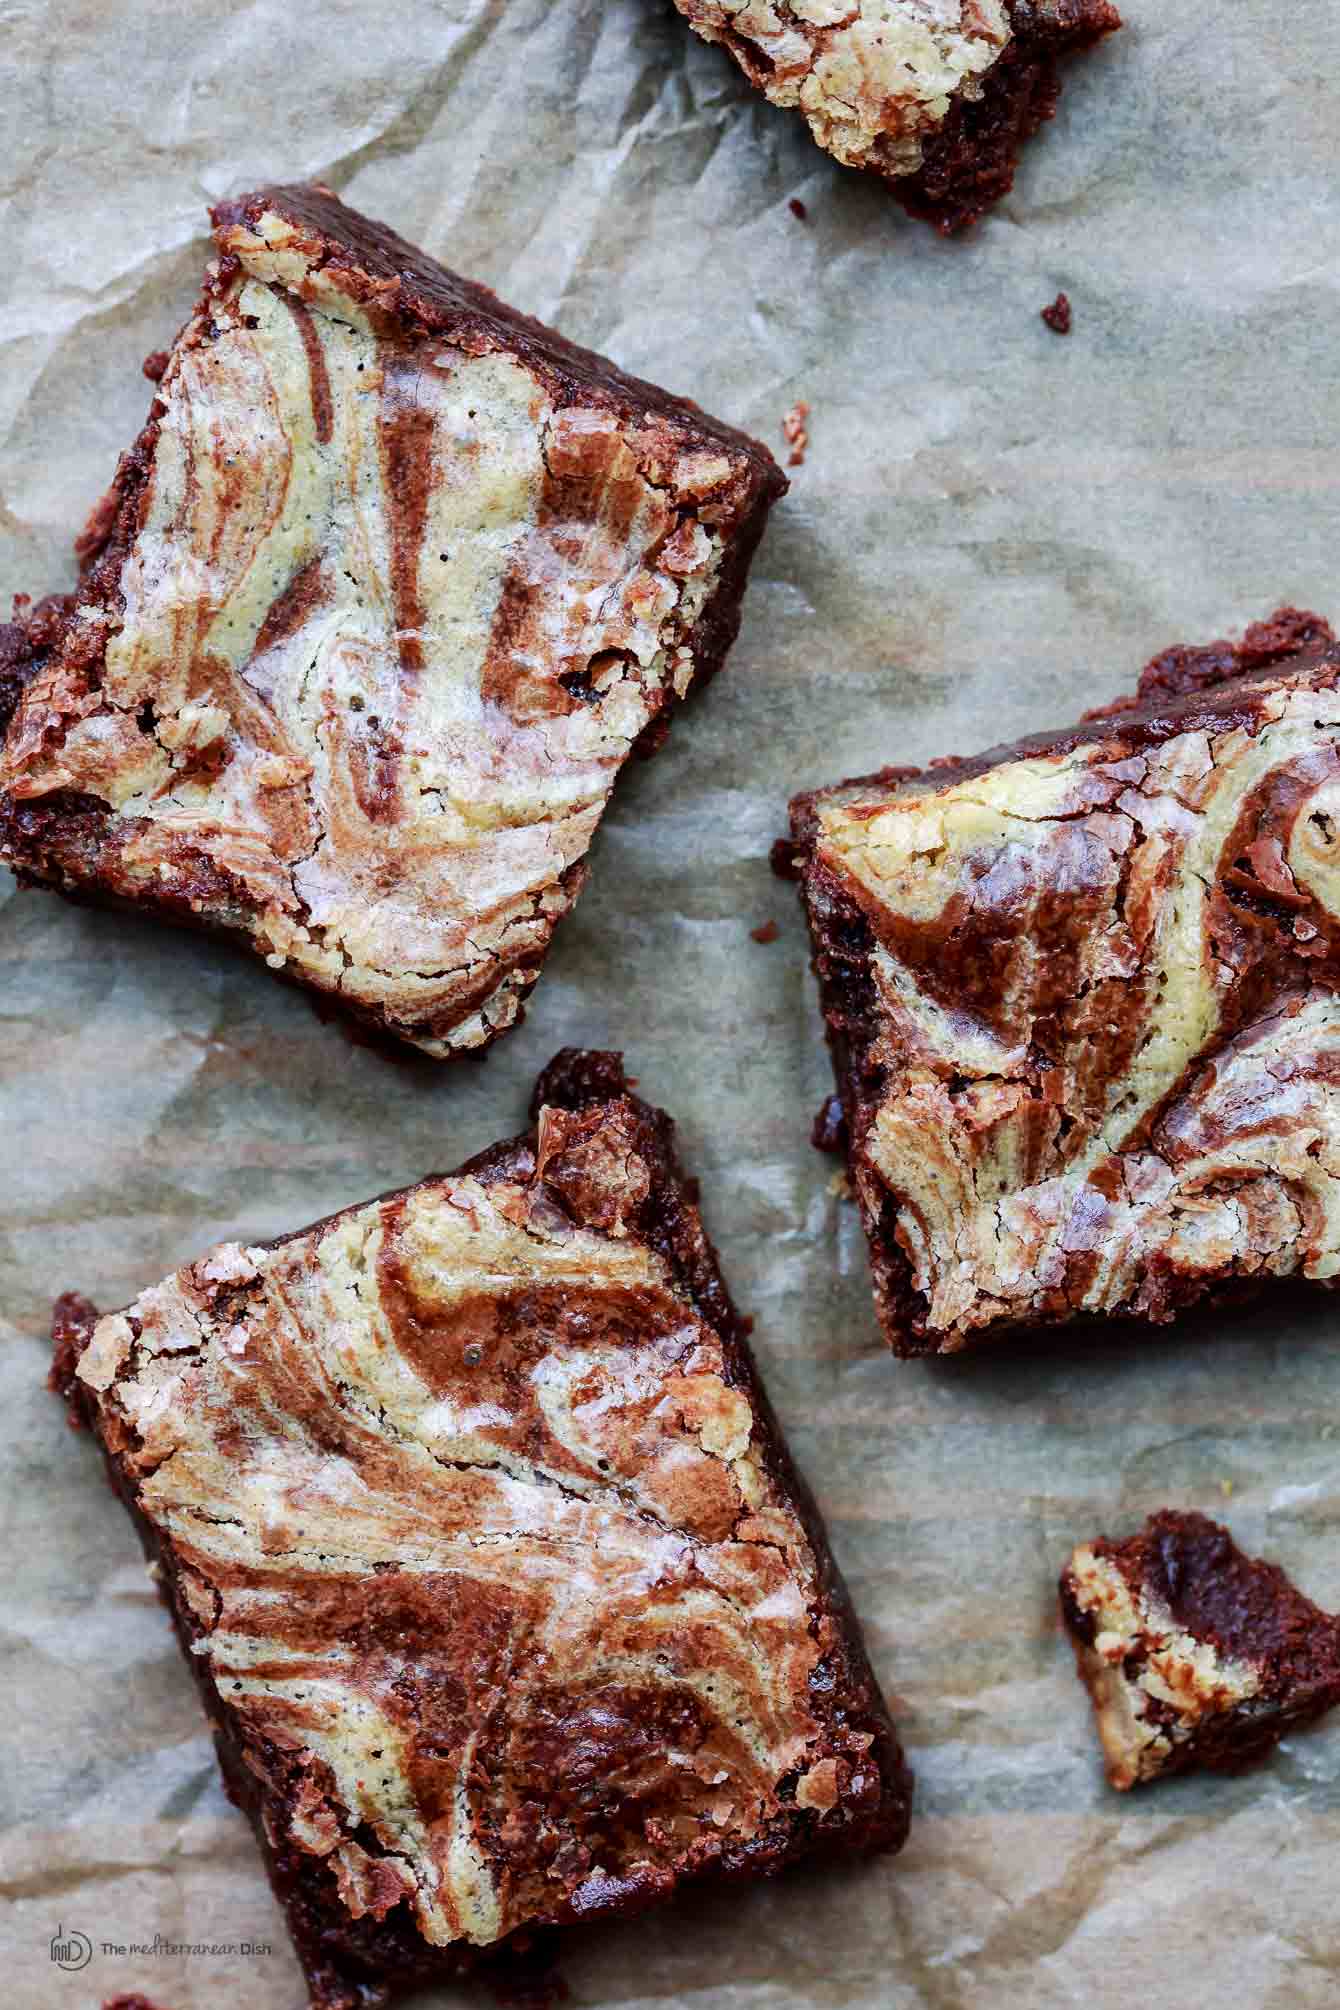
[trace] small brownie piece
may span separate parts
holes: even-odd
[[[1057,56],[1095,42],[1122,25],[1110,0],[837,0],[674,0],[699,35],[726,48],[754,84],[776,105],[801,110],[817,143],[842,163],[883,177],[906,207],[948,234],[972,222],[1010,191],[1022,144],[1054,113],[1060,90]]]
[[[557,923],[581,891],[591,838],[629,752],[654,750],[675,703],[719,668],[737,631],[748,566],[770,506],[787,484],[767,449],[520,315],[318,188],[286,187],[250,194],[213,212],[218,252],[198,306],[162,368],[149,420],[80,541],[80,590],[0,630],[0,788],[0,855],[27,880],[229,933],[292,978],[435,1058],[483,1046],[517,1020]]]
[[[340,1214],[267,1247],[222,1246],[93,1326],[77,1299],[60,1302],[53,1379],[100,1438],[113,1484],[135,1517],[212,1718],[227,1782],[253,1819],[316,2004],[342,2010],[515,1953],[533,1928],[638,1910],[688,1882],[763,1875],[802,1855],[898,1847],[906,1833],[911,1783],[815,1511],[783,1447],[673,1144],[670,1119],[628,1094],[618,1056],[566,1053],[540,1078],[535,1129],[447,1175]]]
[[[792,859],[800,875],[843,1108],[849,1161],[870,1240],[878,1309],[896,1353],[950,1353],[1008,1331],[1097,1315],[1163,1322],[1206,1296],[1237,1297],[1271,1277],[1334,1281],[1340,1264],[1340,653],[1318,618],[1284,610],[1239,645],[1165,652],[1146,671],[1141,700],[975,759],[886,772],[795,798]]]
[[[1075,1647],[1078,1671],[1091,1694],[1110,1784],[1120,1790],[1194,1768],[1235,1771],[1261,1759],[1290,1731],[1312,1722],[1340,1700],[1340,1625],[1299,1593],[1277,1566],[1245,1557],[1224,1528],[1199,1514],[1164,1511],[1150,1517],[1141,1532],[1122,1544],[1101,1540],[1075,1549],[1060,1580],[1061,1610]]]

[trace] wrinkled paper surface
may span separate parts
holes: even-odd
[[[829,1081],[797,902],[765,861],[793,788],[1055,725],[1126,687],[1156,649],[1225,633],[1289,600],[1338,618],[1335,444],[1340,223],[1332,10],[1245,0],[1214,9],[1129,0],[1130,29],[1073,71],[1057,125],[1031,148],[1012,199],[970,238],[947,245],[822,154],[659,0],[314,0],[12,0],[0,10],[4,279],[0,295],[0,590],[67,586],[71,538],[148,409],[139,363],[189,311],[205,253],[205,204],[263,180],[315,177],[532,313],[781,446],[782,415],[808,400],[812,447],[762,547],[735,657],[651,764],[627,774],[595,848],[593,884],[560,934],[525,1024],[482,1064],[389,1066],[241,956],[0,884],[4,1560],[0,1994],[20,2010],[79,2009],[136,1986],[169,2010],[299,2010],[304,1992],[247,1828],[222,1795],[198,1704],[126,1520],[43,1384],[49,1300],[74,1286],[111,1308],[221,1237],[265,1238],[461,1158],[520,1128],[533,1075],[562,1043],[623,1045],[646,1093],[672,1108],[780,1416],[816,1490],[919,1779],[913,1838],[901,1860],[789,1878],[587,1935],[563,1962],[575,2003],[626,2010],[683,1999],[709,2010],[1078,2010],[1079,2005],[1311,2010],[1339,1990],[1340,1724],[1291,1740],[1264,1771],[1117,1798],[1102,1785],[1089,1711],[1055,1618],[1052,1583],[1071,1543],[1170,1503],[1219,1513],[1326,1605],[1340,1607],[1337,1301],[1281,1296],[1242,1318],[1137,1346],[1123,1334],[942,1365],[895,1364],[878,1341],[858,1220],[807,1135]],[[270,1943],[270,1954],[109,1953],[163,1943]],[[1075,303],[1069,341],[1038,320],[1060,287]],[[93,1944],[81,1971],[52,1963],[56,1933]]]

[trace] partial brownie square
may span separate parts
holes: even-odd
[[[764,1875],[803,1855],[898,1848],[907,1830],[911,1782],[813,1504],[789,1461],[673,1144],[671,1120],[632,1095],[617,1056],[566,1051],[539,1080],[533,1130],[421,1185],[346,1211],[269,1246],[222,1245],[102,1320],[75,1300],[58,1306],[54,1379],[101,1441],[112,1483],[135,1518],[209,1713],[229,1789],[252,1817],[313,1996],[323,2010],[371,2005],[404,1988],[517,1955],[536,1928],[632,1912],[691,1883]]]
[[[878,1312],[898,1354],[951,1353],[1019,1329],[1097,1317],[1166,1321],[1201,1300],[1239,1295],[1279,1277],[1331,1283],[1340,1269],[1340,750],[1340,650],[1318,617],[1285,609],[1238,644],[1168,651],[1147,668],[1139,694],[1072,728],[924,770],[895,769],[795,798],[789,857],[800,875],[841,1101],[849,1165],[870,1241]]]
[[[0,857],[30,882],[225,932],[283,973],[434,1058],[482,1047],[517,1020],[559,920],[582,888],[591,838],[629,753],[653,751],[677,702],[718,670],[737,632],[748,567],[770,506],[787,484],[766,448],[519,314],[318,188],[281,187],[250,194],[213,212],[217,250],[198,307],[167,358],[150,359],[159,383],[148,422],[82,537],[80,587],[0,632]]]
[[[703,39],[722,45],[773,104],[799,110],[816,142],[843,164],[881,176],[907,208],[948,234],[972,222],[1010,191],[1022,145],[1054,114],[1061,87],[1057,64],[1060,55],[1091,45],[1123,24],[1110,0],[860,0],[860,4],[835,4],[832,0],[674,0],[677,7]]]
[[[1244,1556],[1226,1529],[1200,1514],[1163,1511],[1148,1518],[1142,1531],[1122,1544],[1104,1539],[1076,1548],[1060,1580],[1061,1610],[1075,1648],[1078,1671],[1091,1695],[1110,1785],[1119,1790],[1197,1768],[1235,1772],[1265,1757],[1290,1732],[1311,1723],[1340,1700],[1340,1624],[1299,1593],[1279,1567]]]

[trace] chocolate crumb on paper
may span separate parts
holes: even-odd
[[[750,933],[753,940],[757,943],[763,945],[771,944],[777,940],[779,935],[779,928],[775,919],[770,918],[765,922],[751,929]]]
[[[811,408],[808,402],[802,400],[797,402],[783,418],[781,428],[784,439],[791,448],[787,464],[794,468],[803,465],[809,444],[808,420]]]
[[[789,201],[788,207],[795,218],[803,222],[809,217],[807,207],[803,201],[796,197],[792,197]]]
[[[1040,318],[1056,334],[1066,336],[1071,333],[1073,324],[1073,313],[1071,301],[1065,291],[1060,291],[1052,303],[1042,309]]]

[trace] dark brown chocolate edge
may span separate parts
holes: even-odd
[[[835,796],[922,782],[938,788],[976,777],[1011,759],[1037,754],[1061,754],[1108,739],[1128,741],[1133,751],[1202,725],[1220,731],[1253,724],[1258,711],[1243,687],[1275,670],[1326,666],[1340,680],[1340,645],[1326,620],[1310,612],[1286,607],[1248,628],[1241,642],[1218,641],[1204,646],[1172,645],[1145,665],[1135,694],[1089,713],[1074,727],[1037,733],[969,758],[950,757],[923,768],[893,766],[792,797],[790,835],[774,845],[774,869],[798,880],[811,940],[811,955],[843,1119],[841,1133],[828,1122],[829,1148],[843,1147],[866,1231],[877,1314],[890,1348],[900,1358],[920,1358],[940,1351],[925,1329],[926,1299],[913,1285],[910,1262],[896,1240],[897,1200],[864,1164],[860,1147],[878,1110],[885,1075],[872,1053],[877,1034],[871,924],[838,878],[815,855],[818,804]],[[1167,1311],[1170,1318],[1191,1309],[1248,1304],[1265,1285],[1234,1278],[1188,1282],[1183,1292],[1170,1280]],[[1049,1322],[1036,1320],[998,1326],[974,1344],[979,1351],[1007,1332],[1015,1337]],[[1115,1317],[1084,1315],[1067,1322],[1078,1327],[1111,1327]]]
[[[473,355],[502,350],[520,357],[543,379],[557,407],[595,403],[626,420],[639,412],[662,419],[690,443],[714,446],[729,455],[734,469],[729,492],[715,501],[712,522],[722,521],[724,552],[716,586],[685,638],[698,666],[688,695],[692,699],[719,672],[739,631],[749,570],[771,508],[790,484],[765,445],[703,412],[695,403],[621,372],[610,361],[507,306],[489,289],[448,271],[386,227],[350,209],[326,187],[294,184],[264,188],[217,205],[210,213],[217,235],[236,224],[252,230],[266,212],[277,213],[321,245],[314,264],[334,270],[385,333],[413,340],[435,336]],[[137,825],[114,817],[96,796],[64,790],[28,804],[0,796],[0,856],[22,884],[59,892],[73,902],[163,921],[220,939],[252,962],[263,955],[244,928],[253,904],[243,884],[182,841],[176,847],[179,869],[173,890],[119,894],[109,882],[117,855],[136,835]],[[122,613],[121,570],[138,534],[164,406],[155,397],[147,421],[75,545],[81,568],[78,596],[53,597],[0,632],[0,738],[6,733],[21,689],[61,643],[78,635],[75,600]],[[286,969],[274,974],[397,1047],[412,1046],[408,1034],[433,1034],[433,1019],[402,1027],[382,1008],[351,1001],[335,985]],[[645,759],[659,750],[679,700],[667,685],[658,709],[630,750]],[[538,975],[518,993],[519,1011],[478,1045],[440,1058],[477,1060],[496,1040],[519,1025]],[[202,309],[229,284],[237,265],[226,253],[206,275],[198,307]],[[560,877],[566,892],[580,892],[588,868],[580,859]],[[493,966],[480,974],[477,1002],[482,1002],[498,979]],[[101,663],[91,658],[80,665],[96,688]],[[208,903],[216,912],[203,915],[192,903]]]
[[[943,125],[926,141],[921,168],[912,176],[893,182],[894,191],[911,214],[933,223],[942,234],[950,235],[972,224],[1011,191],[1023,147],[1054,114],[1063,87],[1058,58],[1091,47],[1124,24],[1110,0],[1009,0],[1013,39],[986,76],[980,98],[955,97]]]
[[[1261,1762],[1289,1732],[1314,1722],[1340,1702],[1340,1623],[1300,1592],[1280,1566],[1246,1556],[1223,1525],[1198,1512],[1162,1509],[1149,1516],[1140,1531],[1123,1542],[1101,1537],[1089,1545],[1097,1556],[1114,1564],[1133,1590],[1149,1584],[1192,1638],[1209,1643],[1221,1657],[1245,1661],[1257,1669],[1262,1689],[1250,1704],[1207,1718],[1194,1736],[1175,1750],[1159,1778],[1198,1769],[1234,1773]],[[1077,1603],[1067,1563],[1058,1585],[1060,1610],[1083,1678],[1083,1650],[1094,1642],[1093,1620]]]
[[[900,1849],[908,1832],[913,1781],[871,1666],[847,1588],[836,1565],[815,1501],[791,1458],[747,1343],[748,1324],[735,1308],[697,1209],[697,1183],[686,1175],[675,1153],[673,1120],[631,1093],[619,1055],[566,1048],[540,1074],[532,1105],[579,1112],[617,1106],[630,1118],[653,1181],[631,1231],[662,1256],[700,1315],[720,1337],[728,1384],[746,1394],[755,1414],[762,1462],[782,1496],[794,1506],[812,1547],[819,1575],[813,1613],[835,1621],[836,1649],[817,1666],[810,1688],[816,1716],[836,1726],[850,1721],[873,1734],[867,1762],[879,1785],[858,1817],[811,1814],[725,1853],[711,1869],[676,1881],[675,1892],[770,1876],[796,1860]],[[133,1500],[133,1489],[97,1431],[97,1404],[74,1374],[98,1314],[89,1300],[65,1293],[53,1310],[50,1387],[65,1399],[73,1422],[91,1428],[102,1449],[107,1476],[136,1527],[213,1728],[217,1755],[230,1795],[249,1817],[318,2010],[366,2010],[420,1984],[467,1976],[491,1978],[503,1988],[531,1987],[551,1959],[556,1937],[552,1928],[520,1929],[491,1949],[429,1949],[401,1903],[379,1923],[350,1918],[325,1863],[269,1838],[263,1797],[231,1731],[231,1712],[191,1644],[198,1634],[188,1602],[178,1592],[174,1556]],[[534,1173],[536,1133],[533,1129],[475,1155],[455,1173],[489,1183]],[[600,1917],[627,1917],[664,1897],[665,1879],[649,1876],[643,1889],[625,1889]],[[360,1201],[262,1245],[272,1249],[327,1227],[374,1202]],[[271,1746],[266,1759],[282,1777],[283,1756]],[[399,1192],[416,1192],[438,1175]]]

